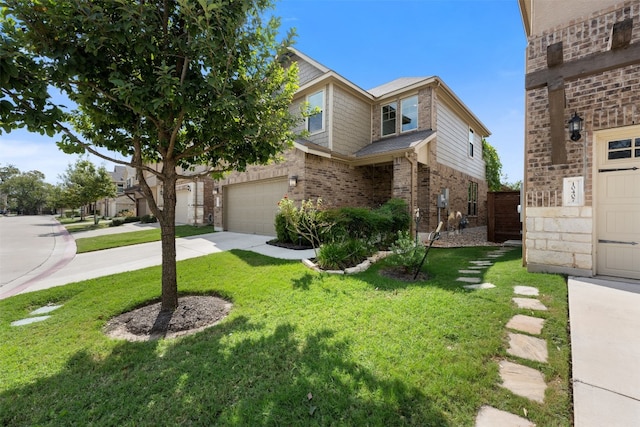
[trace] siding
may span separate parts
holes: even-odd
[[[437,105],[437,142],[436,161],[459,171],[462,171],[479,180],[485,181],[485,163],[482,157],[482,146],[481,139],[477,131],[475,132],[474,157],[472,158],[468,156],[468,142],[469,126],[458,117],[448,108],[440,102]]]
[[[370,125],[370,120],[371,108],[369,103],[360,100],[334,84],[332,108],[333,115],[332,119],[333,125],[333,150],[341,154],[350,155],[369,144],[371,132]]]
[[[296,56],[296,61],[298,65],[299,69],[298,76],[299,81],[299,85],[301,86],[314,79],[324,74],[318,69],[312,65],[305,61],[297,57]]]

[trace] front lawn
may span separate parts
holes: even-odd
[[[480,406],[489,405],[529,418],[539,426],[566,426],[571,424],[566,282],[562,276],[527,273],[521,266],[520,250],[510,252],[484,273],[482,280],[497,285],[493,290],[469,291],[462,288],[457,270],[482,257],[490,248],[432,249],[427,264],[429,281],[412,283],[393,280],[378,274],[385,261],[356,276],[319,274],[304,267],[300,262],[277,260],[247,251],[231,251],[178,262],[180,294],[214,294],[229,299],[234,305],[230,315],[220,324],[197,334],[172,340],[135,343],[107,338],[101,330],[109,318],[159,298],[160,266],[16,296],[0,302],[0,425],[235,425],[472,426]],[[511,304],[515,285],[537,286],[549,311],[533,314],[547,319],[541,336],[548,341],[549,364],[515,360],[543,371],[548,387],[544,405],[516,396],[499,386],[498,361],[508,357],[506,323],[515,314],[532,314]],[[27,317],[29,312],[48,303],[63,304],[47,321],[11,328],[10,322]]]
[[[77,253],[82,253],[144,243],[152,242],[161,240],[161,230],[157,228],[152,229],[122,233],[111,234],[99,236],[76,239]],[[211,233],[215,232],[214,227],[210,226],[176,225],[176,237],[179,238]]]

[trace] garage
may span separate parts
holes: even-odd
[[[597,198],[596,237],[597,241],[596,272],[601,275],[640,279],[640,198],[640,127],[634,126],[628,128],[605,131],[597,134]]]
[[[188,224],[188,208],[190,192],[189,186],[188,184],[184,184],[176,187],[176,199],[175,222],[178,224]]]
[[[276,236],[274,221],[278,208],[277,203],[289,192],[288,181],[285,177],[284,179],[268,180],[226,186],[224,190],[224,207],[225,229],[229,231],[251,234],[257,234],[271,236]]]

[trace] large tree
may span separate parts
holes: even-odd
[[[104,166],[96,167],[92,162],[87,159],[81,158],[73,165],[70,164],[64,174],[61,176],[63,189],[63,198],[72,208],[81,207],[96,202],[100,199],[114,197],[116,196],[116,187],[110,175],[107,171]],[[94,207],[94,224],[98,223],[97,213]],[[81,211],[81,215],[84,216],[84,211]]]
[[[2,25],[0,71],[10,75],[3,78],[0,125],[6,129],[21,126],[34,130],[62,132],[60,147],[67,153],[89,152],[116,163],[134,167],[143,193],[160,224],[162,237],[162,311],[172,311],[178,306],[176,270],[175,228],[176,182],[197,165],[207,165],[201,175],[218,175],[231,170],[244,170],[248,164],[267,163],[293,142],[296,117],[289,111],[297,80],[297,68],[289,63],[287,46],[291,37],[277,43],[278,18],[265,18],[271,0],[94,0],[54,1],[7,0]],[[64,110],[51,105],[46,93],[48,84],[59,89],[78,105],[78,110],[69,116],[72,126],[65,122]],[[154,177],[163,187],[162,204],[154,198],[146,177]],[[128,156],[128,161],[118,160],[107,154],[104,149]],[[158,168],[148,167],[152,163],[160,164]],[[31,86],[26,80],[38,83]]]
[[[8,208],[15,211],[20,214],[38,214],[46,204],[48,195],[51,185],[44,182],[45,176],[42,172],[35,170],[26,172],[20,172],[12,174],[0,183],[0,193],[6,196]]]

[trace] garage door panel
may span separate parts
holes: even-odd
[[[614,137],[598,139],[597,204],[597,245],[596,272],[600,274],[631,278],[640,279],[640,157],[636,156],[635,152],[629,151],[628,156],[621,158],[617,155],[620,145],[616,142],[635,140],[635,136],[640,136],[640,128],[621,129]]]
[[[231,231],[272,236],[276,236],[274,221],[278,209],[277,204],[288,191],[288,179],[278,179],[280,180],[259,181],[243,184],[231,185],[226,188],[226,203],[225,207],[226,217],[226,229]]]

